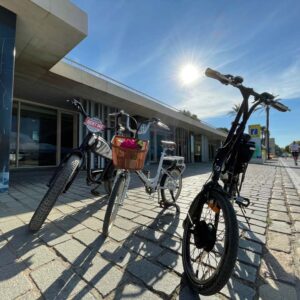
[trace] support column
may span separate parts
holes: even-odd
[[[15,47],[16,16],[15,14],[0,6],[0,193],[8,191],[9,183],[9,164],[10,142],[10,138],[12,114],[13,90],[14,67]]]
[[[201,145],[202,143],[201,150],[202,162],[209,162],[209,155],[208,142],[208,138],[206,136],[202,135],[201,136]]]

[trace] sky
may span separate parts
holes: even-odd
[[[234,105],[242,101],[238,90],[230,86],[224,86],[217,81],[204,76],[204,71],[208,66],[225,74],[239,75],[244,78],[244,85],[252,87],[258,92],[269,92],[279,96],[292,111],[283,113],[270,109],[270,131],[279,146],[283,147],[295,140],[300,140],[300,64],[300,1],[295,0],[249,1],[234,0],[230,1],[180,0],[72,0],[72,2],[88,14],[88,36],[66,56],[67,57],[160,100],[178,109],[187,109],[204,121],[215,127],[229,127],[232,120],[228,113]],[[192,84],[184,84],[180,76],[182,68],[187,65],[192,65],[200,74]],[[255,113],[248,123],[265,125],[265,112],[262,110]]]

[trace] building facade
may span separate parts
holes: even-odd
[[[65,99],[76,97],[81,100],[89,116],[97,116],[108,126],[112,125],[108,114],[122,109],[141,120],[153,117],[159,118],[170,126],[171,131],[167,132],[153,127],[146,137],[151,141],[147,161],[155,163],[160,159],[160,140],[171,139],[177,143],[176,154],[184,156],[187,162],[208,161],[214,157],[216,149],[225,138],[224,133],[202,122],[191,119],[173,108],[147,95],[66,58],[67,53],[87,36],[87,15],[68,0],[0,0],[0,21],[2,54],[1,61],[5,71],[0,73],[0,94],[2,100],[0,115],[0,140],[1,144],[0,159],[0,191],[7,191],[9,180],[9,170],[16,168],[24,168],[56,166],[69,151],[80,144],[86,133],[83,118]],[[102,166],[104,161],[98,157],[93,157],[93,165]],[[105,138],[111,139],[111,133],[107,133]]]

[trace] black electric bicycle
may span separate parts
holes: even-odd
[[[84,117],[84,123],[89,131],[79,148],[73,149],[61,162],[47,185],[49,188],[36,210],[30,221],[29,226],[30,231],[35,232],[40,229],[50,212],[59,196],[67,191],[73,182],[81,167],[85,165],[86,161],[87,171],[87,176],[86,180],[88,185],[97,184],[96,188],[103,183],[106,191],[109,194],[111,190],[113,179],[115,175],[114,167],[112,161],[112,155],[110,146],[98,133],[107,129],[98,118],[90,118],[85,111],[81,103],[75,99],[69,100],[79,111]],[[91,153],[102,156],[106,159],[106,164],[104,169],[91,169]],[[91,191],[95,194],[95,188]]]
[[[240,193],[248,164],[255,149],[255,143],[250,140],[250,136],[244,133],[246,124],[250,116],[259,105],[269,105],[278,110],[283,112],[289,109],[276,100],[274,96],[266,92],[259,94],[252,89],[242,85],[243,78],[239,76],[225,75],[208,68],[204,74],[209,77],[213,78],[226,85],[230,85],[239,89],[243,97],[243,101],[224,143],[218,150],[213,163],[213,169],[210,179],[195,198],[190,207],[186,218],[183,224],[184,228],[182,256],[185,275],[190,285],[199,293],[205,295],[211,295],[220,291],[227,282],[231,275],[236,262],[239,239],[238,225],[233,203],[238,204],[242,210],[250,204],[249,198],[241,197]],[[253,104],[249,107],[249,96],[254,96]]]

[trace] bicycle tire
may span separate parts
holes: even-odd
[[[218,261],[211,263],[210,259],[204,263],[203,260],[205,257],[210,257],[210,253],[217,247],[222,248],[217,246],[218,238],[217,232],[215,232],[216,238],[212,249],[208,250],[212,247],[213,227],[210,223],[205,226],[200,220],[204,205],[208,206],[208,202],[205,198],[199,200],[198,212],[199,216],[198,230],[196,225],[192,226],[191,221],[188,216],[184,224],[184,228],[182,250],[182,255],[184,274],[192,288],[197,292],[203,295],[212,295],[220,291],[228,281],[231,275],[236,262],[237,256],[239,238],[238,229],[238,225],[234,209],[228,198],[225,198],[221,193],[212,191],[209,200],[212,200],[215,206],[213,207],[219,207],[219,211],[223,213],[224,219],[224,250],[218,265],[215,268],[214,274],[207,279],[198,278],[199,274],[199,270],[194,272],[190,248],[191,243],[190,240],[193,233],[194,246],[197,248],[204,245],[202,253],[198,255],[198,259],[202,263],[200,271],[205,274],[205,270],[203,271],[203,265],[211,269],[215,267],[209,265],[214,264]],[[200,263],[198,261],[193,258],[199,269]],[[206,210],[206,215],[209,210],[213,211],[213,209],[208,207]],[[220,213],[218,214],[218,222],[220,222]],[[202,197],[201,193],[196,197]],[[217,229],[221,226],[218,224]],[[203,231],[203,228],[208,231]],[[215,223],[216,221],[216,214],[215,216]]]
[[[119,199],[124,193],[126,179],[123,175],[119,175],[112,189],[112,191],[109,197],[103,225],[103,231],[102,229],[103,235],[107,237],[113,225],[115,219],[122,199]]]
[[[64,190],[69,181],[73,176],[81,161],[80,157],[76,155],[71,155],[59,171],[45,195],[36,210],[30,221],[29,226],[29,230],[32,232],[37,232],[41,227],[49,214],[55,203],[57,199]]]
[[[179,198],[182,188],[182,176],[181,172],[178,168],[174,168],[168,171],[172,174],[170,175],[177,176],[179,179],[179,185],[175,195],[174,194],[175,201]],[[168,189],[170,196],[169,200],[166,195],[166,189],[161,189],[161,195],[163,202],[167,203],[165,204],[170,204],[174,203],[174,201],[171,195],[170,189],[169,191]],[[164,186],[169,177],[166,173],[162,177],[160,184],[161,187],[165,187]]]

